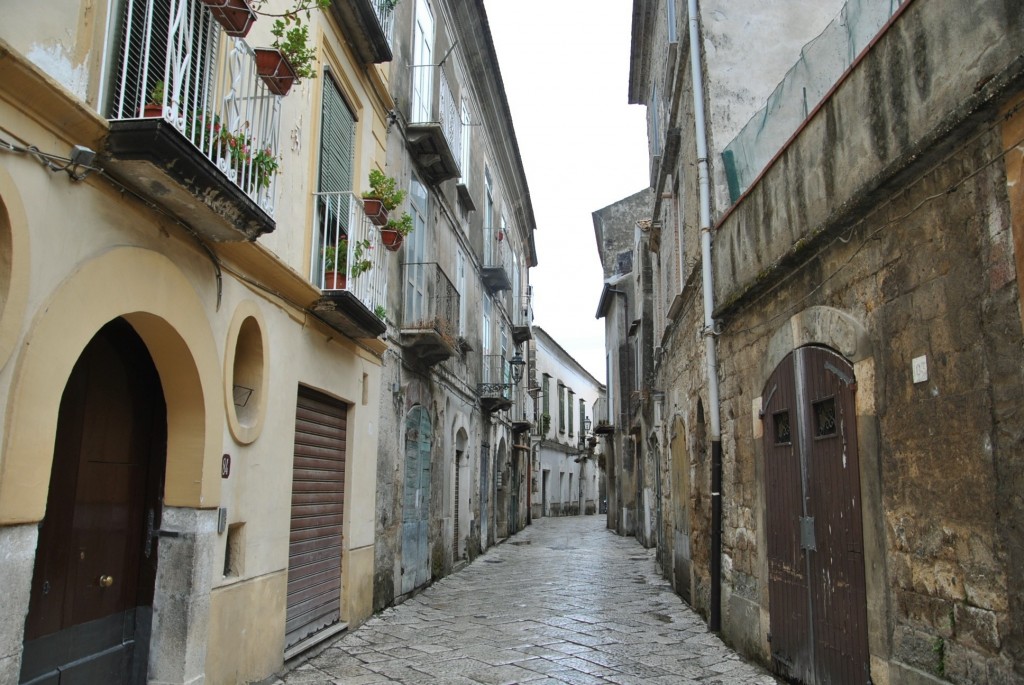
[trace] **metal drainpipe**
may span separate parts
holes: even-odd
[[[711,259],[711,224],[710,189],[704,103],[704,88],[701,67],[697,0],[688,0],[689,39],[694,108],[694,119],[698,165],[700,226],[702,259],[702,281],[704,312],[704,335],[707,370],[711,437],[711,509],[710,600],[709,629],[718,633],[721,628],[722,462],[720,405],[715,334],[713,276],[713,267]]]

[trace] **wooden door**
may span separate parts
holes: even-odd
[[[826,684],[865,683],[869,676],[863,546],[853,368],[843,357],[825,348],[807,347],[798,349],[782,361],[766,385],[763,406],[771,642],[773,660],[777,671],[798,682]]]
[[[60,403],[51,478],[46,511],[40,530],[25,632],[21,677],[22,683],[142,683],[146,681],[149,630],[157,561],[155,531],[158,527],[166,446],[166,409],[158,375],[144,343],[126,321],[118,318],[102,328],[86,347],[72,371]]]
[[[430,580],[429,549],[428,541],[430,490],[430,455],[432,436],[432,428],[428,411],[424,407],[417,405],[411,409],[406,418],[405,448],[406,452],[402,534],[402,594],[408,593]]]
[[[290,647],[340,620],[341,582],[347,427],[347,408],[345,404],[309,389],[299,387],[296,413],[286,618],[286,646]]]

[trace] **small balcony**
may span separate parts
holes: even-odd
[[[458,326],[460,306],[460,295],[438,263],[406,263],[405,268],[405,283],[403,322],[401,328],[401,341],[404,347],[412,351],[425,365],[430,366],[450,358],[458,353]]]
[[[513,433],[527,432],[531,429],[534,423],[534,401],[525,387],[526,383],[525,378],[522,383],[514,385],[512,389],[513,405],[510,411],[510,417],[512,424]]]
[[[481,404],[482,410],[487,413],[511,408],[513,403],[511,367],[506,359],[501,355],[482,355],[482,382],[478,384],[477,391]]]
[[[317,246],[311,271],[313,275],[312,282],[322,290],[322,297],[311,306],[315,315],[337,330],[352,338],[376,338],[385,332],[387,327],[383,318],[387,292],[387,252],[380,242],[379,232],[371,223],[364,212],[361,200],[351,193],[315,193]]]
[[[533,319],[532,300],[532,287],[528,287],[526,295],[520,295],[516,300],[512,314],[512,336],[516,345],[532,339],[532,323]]]
[[[593,414],[595,424],[593,430],[594,434],[611,434],[615,432],[614,423],[609,416],[607,400],[604,398],[599,398],[595,400],[592,414]]]
[[[485,228],[483,232],[483,255],[481,275],[484,284],[492,294],[501,291],[511,289],[512,285],[511,277],[512,273],[512,256],[509,241],[503,229]]]
[[[461,156],[462,124],[456,103],[443,68],[433,65],[417,65],[412,68],[413,92],[409,122],[406,129],[407,144],[410,152],[426,181],[430,184],[437,184],[446,180],[459,178],[461,174],[459,163]]]
[[[341,28],[348,42],[352,47],[361,63],[366,64],[390,62],[393,58],[391,46],[393,31],[394,10],[391,2],[384,0],[333,0],[330,5],[330,10]]]
[[[254,51],[242,39],[228,37],[204,4],[190,0],[141,0],[124,4],[119,43],[114,49],[116,70],[111,75],[112,104],[109,111],[110,129],[104,151],[108,172],[143,197],[163,207],[206,239],[217,241],[253,240],[275,228],[274,209],[277,170],[279,162],[280,97],[272,94],[257,76]]]

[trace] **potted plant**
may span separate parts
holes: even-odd
[[[397,220],[391,219],[380,230],[380,234],[382,242],[387,250],[394,252],[400,249],[405,237],[413,230],[413,221],[410,213],[404,213],[401,218]]]
[[[395,178],[387,176],[378,169],[372,169],[369,174],[370,190],[362,192],[364,211],[374,225],[382,227],[387,224],[389,212],[397,207],[405,197],[405,191],[397,188],[397,183]]]
[[[303,25],[300,14],[305,13],[308,20],[312,9],[323,9],[329,6],[331,0],[298,0],[291,10],[277,16],[270,33],[275,37],[271,48],[256,48],[255,51],[258,74],[272,93],[285,96],[295,81],[305,78],[316,78],[316,71],[313,65],[316,59],[315,49],[309,46],[309,25]],[[257,13],[265,14],[258,9],[263,3],[257,4]]]
[[[149,94],[147,103],[144,106],[144,110],[143,114],[145,118],[157,118],[163,116],[163,105],[165,94],[165,83],[161,80],[155,82]]]
[[[256,19],[256,14],[247,0],[201,0],[207,6],[215,20],[221,25],[229,36],[238,37],[245,37]]]
[[[373,264],[367,253],[374,248],[368,239],[353,242],[353,261],[350,267],[348,263],[348,253],[349,243],[348,239],[343,237],[339,241],[337,245],[329,245],[323,249],[324,283],[323,290],[345,290],[347,285],[347,278],[349,274],[354,278],[372,269]]]

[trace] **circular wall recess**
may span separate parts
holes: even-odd
[[[228,422],[232,436],[241,444],[250,444],[260,435],[266,414],[267,392],[269,377],[266,326],[258,306],[253,301],[244,301],[236,309],[228,334],[225,351],[225,397]]]

